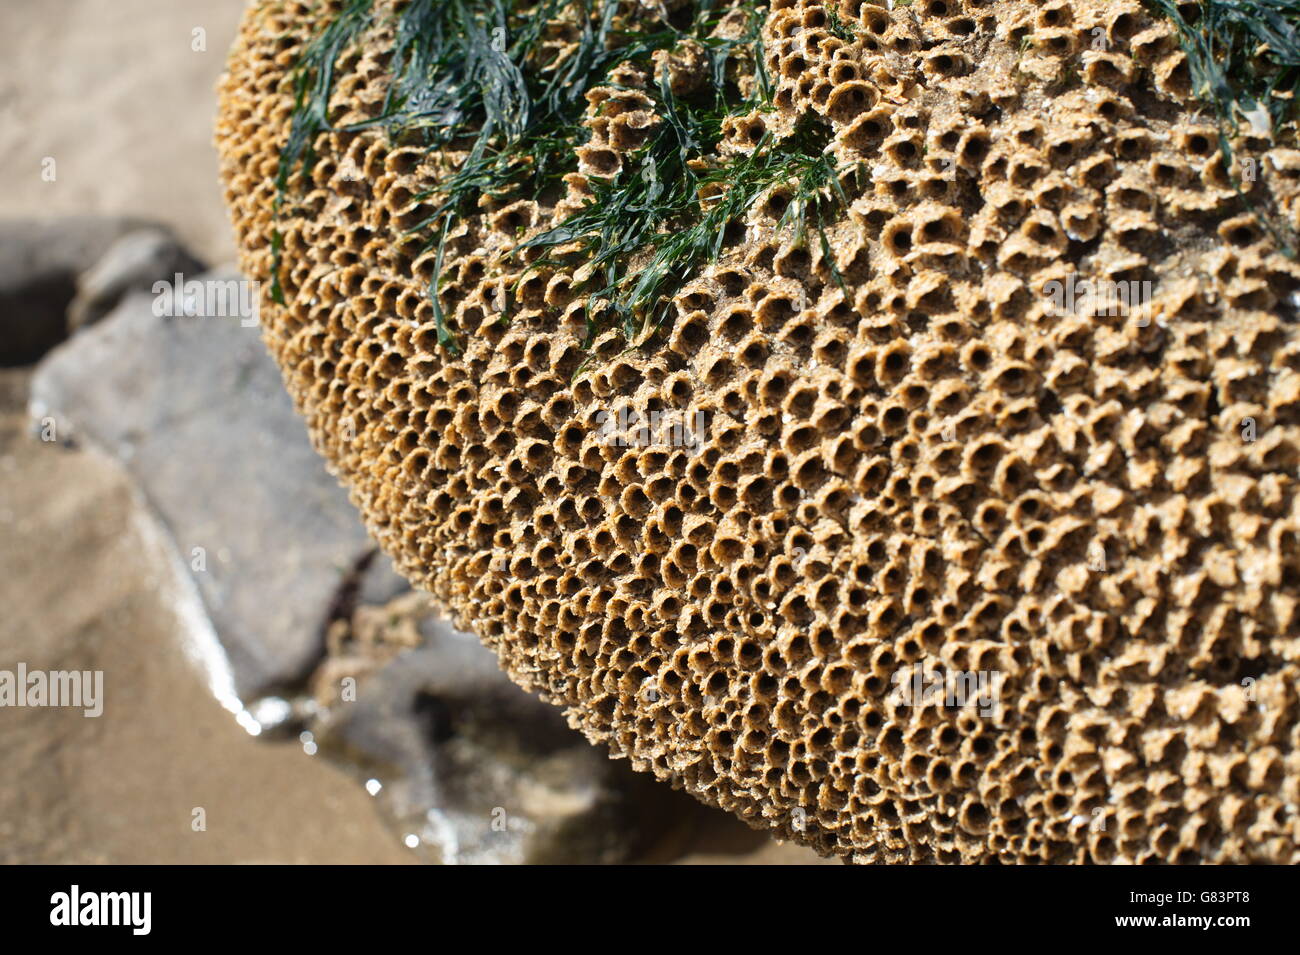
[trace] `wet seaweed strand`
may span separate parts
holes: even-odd
[[[686,22],[644,15],[622,19],[616,0],[414,0],[396,14],[391,54],[392,76],[382,115],[342,129],[382,128],[391,141],[465,153],[459,169],[430,193],[432,213],[414,228],[437,253],[430,295],[442,345],[457,349],[438,300],[437,285],[447,238],[461,219],[473,214],[481,197],[520,192],[535,196],[577,169],[577,151],[590,133],[582,124],[588,89],[610,82],[610,71],[624,63],[650,70],[655,52],[674,50],[689,38],[704,51],[711,82],[699,94],[677,95],[662,70],[647,90],[662,121],[617,176],[593,182],[593,200],[564,221],[522,243],[515,251],[534,250],[539,265],[551,251],[580,249],[593,264],[585,284],[589,342],[607,327],[619,327],[631,342],[657,326],[665,302],[695,269],[720,255],[728,229],[770,186],[788,182],[794,190],[784,221],[801,239],[814,235],[828,252],[823,222],[843,194],[838,185],[842,174],[826,151],[830,130],[810,123],[780,141],[768,134],[747,155],[721,158],[716,153],[726,117],[770,107],[770,85],[764,71],[760,32],[767,4],[750,0],[699,4]],[[295,111],[277,175],[277,213],[284,205],[294,170],[312,168],[314,137],[331,129],[327,109],[337,58],[376,23],[373,0],[353,0],[309,42],[294,71]],[[559,63],[543,54],[545,26],[567,17],[579,27],[578,42]],[[278,279],[281,242],[278,231],[273,241],[273,296],[284,303]],[[720,36],[716,28],[725,16],[743,17],[743,29]]]

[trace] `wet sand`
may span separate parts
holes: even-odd
[[[8,399],[0,409],[0,667],[104,671],[103,714],[89,719],[80,708],[0,708],[0,862],[85,863],[404,863],[412,860],[376,815],[369,796],[349,776],[292,744],[265,743],[248,735],[210,694],[198,669],[186,658],[180,638],[194,609],[170,566],[165,543],[120,467],[98,454],[31,440],[21,407],[14,407],[21,373],[3,372]]]

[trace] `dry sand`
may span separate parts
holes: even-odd
[[[214,89],[244,6],[241,0],[0,0],[0,154],[0,218],[40,218],[71,214],[130,214],[170,224],[194,251],[211,264],[234,261],[233,243],[217,180],[217,159],[211,143],[215,101]],[[54,182],[43,180],[46,158],[54,159]]]

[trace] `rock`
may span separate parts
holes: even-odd
[[[495,655],[470,635],[457,631],[430,611],[426,595],[408,591],[382,606],[357,606],[349,620],[337,621],[328,641],[329,655],[312,680],[318,709],[309,731],[322,750],[349,765],[369,783],[402,840],[426,860],[448,864],[615,863],[634,858],[674,821],[710,810],[613,760],[566,725],[561,712],[514,685],[500,669]]]
[[[395,570],[392,560],[385,554],[377,550],[362,574],[358,587],[356,603],[362,605],[384,605],[401,595],[412,590],[410,583]]]
[[[192,277],[204,271],[205,267],[184,248],[170,231],[156,227],[136,230],[118,238],[96,263],[77,278],[75,297],[68,308],[68,330],[74,333],[98,321],[111,311],[128,292],[150,292],[156,283],[164,281],[171,285],[178,284],[176,276]]]
[[[75,296],[77,276],[97,262],[118,238],[145,225],[141,220],[115,217],[72,217],[50,221],[11,220],[0,224],[0,368],[32,364],[69,334],[65,312]]]
[[[32,384],[31,412],[36,424],[60,438],[88,439],[125,465],[165,523],[199,588],[230,661],[237,693],[245,700],[300,683],[321,655],[325,628],[340,588],[372,546],[347,498],[316,455],[250,316],[206,314],[161,317],[158,297],[131,294],[112,315],[56,349],[40,364]],[[198,292],[217,290],[239,298],[250,292],[234,274],[210,273],[199,278]]]

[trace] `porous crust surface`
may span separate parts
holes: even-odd
[[[635,765],[778,834],[857,862],[1294,862],[1300,860],[1300,727],[1297,722],[1300,549],[1300,339],[1296,324],[1297,269],[1278,244],[1300,221],[1300,154],[1260,138],[1239,141],[1229,170],[1213,122],[1191,100],[1186,62],[1168,25],[1126,0],[921,0],[892,10],[859,0],[774,0],[763,31],[777,109],[731,120],[722,150],[741,151],[815,113],[833,129],[836,156],[864,167],[828,234],[843,286],[817,246],[779,231],[780,190],[756,204],[740,237],[684,287],[659,335],[631,350],[611,332],[587,360],[574,271],[541,268],[512,290],[522,264],[502,255],[581,204],[592,177],[617,170],[656,120],[650,98],[612,87],[589,94],[591,138],[565,196],[484,205],[449,244],[440,292],[460,353],[438,347],[428,295],[434,256],[405,232],[428,212],[421,198],[458,158],[390,144],[378,130],[320,135],[315,170],[293,180],[282,214],[284,308],[270,300],[276,167],[294,106],[289,71],[305,41],[341,3],[252,2],[222,85],[217,140],[244,272],[263,283],[263,331],[316,443],[399,568],[494,649],[515,680],[565,709],[569,722]],[[379,25],[339,62],[330,116],[337,125],[374,116],[383,103],[391,31]],[[609,442],[599,425],[622,408],[705,414],[703,448]],[[998,707],[899,696],[923,672],[999,675]],[[1050,297],[1080,280],[1150,283],[1151,299],[1113,316]],[[694,82],[689,48],[670,67],[680,83]],[[509,325],[496,320],[504,294],[516,296]]]

